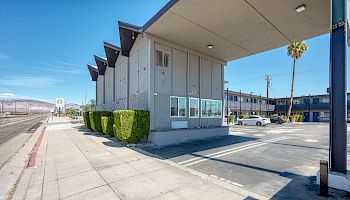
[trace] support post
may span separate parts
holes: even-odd
[[[226,94],[227,98],[226,103],[227,119],[227,125],[229,125],[229,90],[227,87],[227,96]]]
[[[347,0],[332,0],[331,5],[331,21],[330,56],[330,129],[330,171],[345,173],[347,172],[347,124],[346,119],[347,115],[346,92],[346,66],[347,62],[346,58],[347,28],[346,30],[347,19]]]
[[[320,195],[323,196],[328,197],[328,161],[324,160],[321,160],[320,163]]]

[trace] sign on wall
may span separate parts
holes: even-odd
[[[56,108],[64,108],[64,98],[56,98]]]

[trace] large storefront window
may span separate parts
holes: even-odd
[[[170,113],[171,117],[185,117],[186,115],[186,98],[184,97],[170,97],[170,105],[171,103],[170,109]]]
[[[197,98],[190,98],[189,101],[189,114],[190,112],[189,117],[192,118],[198,118],[199,116],[199,99]]]
[[[202,100],[202,117],[206,117],[219,118],[222,116],[222,101],[218,100]]]

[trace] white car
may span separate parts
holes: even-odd
[[[260,116],[254,115],[249,116],[248,118],[240,119],[238,122],[239,125],[251,125],[262,126],[266,126],[266,125],[271,123],[270,119],[268,118],[264,118]]]

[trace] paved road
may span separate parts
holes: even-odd
[[[143,147],[143,149],[160,156],[165,159],[169,159],[184,166],[189,167],[217,178],[261,194],[267,195],[277,199],[292,199],[319,198],[317,195],[317,185],[313,184],[315,175],[319,167],[319,161],[322,159],[328,159],[328,124],[297,124],[272,125],[267,127],[241,126],[232,129],[229,136],[220,137],[204,140],[194,141],[176,145],[159,148],[149,147]]]
[[[46,117],[42,116],[30,116],[32,117],[9,118],[0,118],[0,153],[1,151],[0,158],[0,169],[6,161],[13,156],[13,154],[17,152],[20,148],[20,147],[24,145],[27,140],[36,130],[42,123]]]

